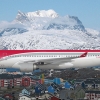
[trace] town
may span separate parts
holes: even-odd
[[[14,72],[12,71],[7,72],[6,69],[0,69],[1,74],[0,75],[0,100],[99,100],[100,98],[100,78],[99,70],[95,69],[87,68],[88,69],[75,70],[71,69],[61,70],[37,70],[31,73]],[[83,75],[83,78],[80,76]],[[81,75],[76,75],[79,74]]]

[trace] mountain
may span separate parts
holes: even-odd
[[[4,21],[0,22],[0,36],[7,36],[12,35],[21,34],[28,31],[26,27],[23,25],[13,21],[14,22],[9,22]]]
[[[0,36],[4,36],[15,35],[13,34],[17,35],[15,34],[20,34],[28,31],[26,29],[18,28],[5,28],[7,29],[2,29],[4,30],[0,31]]]
[[[88,34],[89,35],[95,37],[100,37],[100,31],[94,30],[95,29],[86,28],[86,30]]]
[[[68,15],[63,17],[58,15],[55,11],[51,10],[46,10],[48,11],[42,10],[33,12],[25,13],[24,13],[20,11],[18,11],[18,13],[16,17],[15,21],[24,25],[28,27],[32,27],[32,29],[39,30],[37,29],[44,30],[48,30],[52,29],[56,30],[54,29],[58,30],[62,30],[66,29],[77,30],[85,31],[85,29],[83,25],[82,26],[82,22],[77,18],[79,17],[71,16]]]
[[[41,10],[33,12],[29,12],[26,14],[28,18],[29,17],[31,19],[34,17],[44,17],[55,18],[59,16],[54,10],[50,9],[50,10],[45,11],[47,10]]]
[[[73,16],[66,16],[64,17],[58,17],[54,19],[53,19],[44,26],[43,29],[48,30],[52,29],[59,30],[69,29],[74,30],[84,31],[85,32],[86,31],[83,25],[82,24],[82,23],[77,17]]]
[[[22,34],[11,35],[9,36],[4,36],[0,38],[0,49],[11,49],[16,50],[21,49],[19,50],[24,49],[25,51],[25,49],[29,50],[36,49],[100,49],[100,37],[94,38],[86,33],[81,31],[73,30],[48,30],[50,31],[46,30],[31,30]]]
[[[92,29],[86,28],[84,26],[80,20],[75,16],[65,15],[67,16],[61,16],[57,14],[54,10],[40,10],[38,11],[25,13],[20,11],[18,11],[18,13],[15,19],[11,22],[4,21],[0,22],[0,49],[14,49],[12,50],[21,49],[19,50],[26,49],[65,49],[100,49],[100,32]]]

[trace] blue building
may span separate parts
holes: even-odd
[[[35,87],[35,92],[36,94],[40,94],[41,93],[41,89],[39,87]]]
[[[52,81],[57,84],[61,84],[61,82],[60,78],[56,78]]]
[[[55,91],[53,87],[51,86],[49,86],[47,90],[49,91],[47,92],[54,94]]]
[[[68,82],[65,82],[65,88],[68,89],[74,89],[72,85]]]
[[[53,80],[51,79],[44,79],[44,83],[47,84],[49,84],[53,82]]]
[[[30,92],[26,89],[23,89],[21,93],[19,94],[21,95],[25,95],[30,96]]]
[[[37,83],[35,87],[35,93],[45,93],[46,88],[43,84],[39,83]]]

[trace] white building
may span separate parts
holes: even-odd
[[[0,68],[0,74],[8,72],[6,70],[6,68]]]
[[[18,100],[37,100],[35,99],[37,98],[33,97],[23,95],[21,96],[20,96]]]

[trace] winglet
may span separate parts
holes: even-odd
[[[86,52],[81,55],[79,56],[82,57],[86,57],[87,56],[87,52]]]

